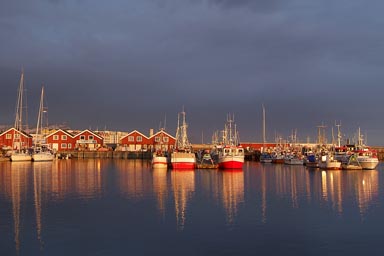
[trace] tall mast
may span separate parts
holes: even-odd
[[[23,118],[22,114],[23,104],[23,99],[24,81],[24,70],[22,70],[17,96],[17,103],[15,113],[15,119],[14,128],[19,131],[23,130],[22,123]]]
[[[266,132],[265,117],[266,119],[265,114],[265,109],[263,104],[262,103],[263,118],[263,149],[265,148],[266,138]]]
[[[37,144],[39,144],[42,138],[41,139],[42,134],[43,124],[43,115],[45,111],[44,108],[44,86],[42,85],[41,95],[40,99],[40,103],[38,115],[37,121],[36,134],[36,140]]]
[[[341,123],[341,121],[339,124],[335,124],[335,125],[337,128],[337,144],[339,148],[341,145],[341,141],[342,137],[340,129]]]

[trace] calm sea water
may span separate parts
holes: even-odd
[[[284,255],[384,255],[384,190],[383,163],[375,171],[331,171],[309,170],[302,166],[287,166],[246,162],[243,171],[198,170],[192,171],[152,170],[149,162],[138,160],[59,160],[52,163],[0,163],[0,255]]]

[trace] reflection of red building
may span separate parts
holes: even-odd
[[[32,146],[32,136],[22,131],[18,131],[18,130],[14,128],[10,128],[0,134],[0,147],[7,147],[11,148],[14,147],[14,149],[18,149]]]
[[[120,139],[120,144],[123,150],[128,151],[138,151],[145,150],[145,151],[150,147],[151,143],[149,138],[136,130],[135,130]]]
[[[50,134],[46,137],[46,141],[50,148],[54,150],[59,151],[73,150],[75,147],[74,138],[72,134],[64,130],[60,129]]]
[[[75,145],[75,148],[79,150],[95,150],[100,147],[103,146],[103,138],[99,135],[87,129],[73,136]]]

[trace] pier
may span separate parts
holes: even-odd
[[[70,156],[70,158],[91,159],[94,158],[100,158],[121,159],[151,159],[151,152],[149,151],[63,151],[57,153],[58,156],[64,158],[67,156]]]

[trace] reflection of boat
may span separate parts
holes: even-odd
[[[233,133],[232,131],[232,126],[234,119],[229,117],[225,126],[223,141],[224,146],[218,146],[218,160],[219,168],[224,169],[242,169],[244,162],[244,150],[242,146],[238,142],[238,135],[236,129],[236,125]]]
[[[234,222],[238,212],[239,205],[244,202],[244,172],[239,169],[232,171],[224,170],[219,173],[222,179],[222,183],[220,184],[222,191],[221,198],[226,214],[227,225],[228,224],[232,225]]]
[[[170,160],[171,167],[174,169],[194,169],[196,166],[196,159],[195,154],[191,152],[191,146],[188,140],[187,133],[187,125],[185,119],[185,112],[183,111],[178,115],[178,125],[176,135],[175,151],[171,153]],[[180,126],[180,114],[182,115],[182,123]]]
[[[32,160],[36,162],[39,161],[53,161],[54,157],[53,153],[48,147],[45,143],[45,139],[43,137],[43,123],[44,119],[43,117],[46,112],[46,108],[44,106],[44,87],[42,87],[41,93],[40,104],[37,122],[36,133],[36,140],[33,153],[32,154]]]
[[[172,171],[171,176],[171,182],[173,191],[175,207],[175,212],[177,224],[177,229],[181,231],[183,230],[186,222],[187,214],[188,203],[192,197],[195,190],[195,174],[194,169],[187,170],[183,169],[181,172],[176,170]]]

